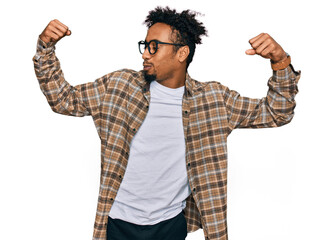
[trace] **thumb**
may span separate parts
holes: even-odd
[[[255,55],[256,53],[257,52],[253,49],[249,49],[244,52],[248,55]]]

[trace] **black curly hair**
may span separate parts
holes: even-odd
[[[156,7],[155,9],[150,11],[144,23],[149,28],[156,23],[164,23],[170,25],[172,30],[176,37],[176,43],[187,45],[189,47],[190,51],[189,55],[187,59],[187,68],[191,62],[195,52],[196,44],[201,44],[201,36],[203,35],[207,36],[207,31],[203,25],[203,23],[195,19],[196,16],[201,14],[190,10],[185,10],[179,13],[174,9],[172,10],[168,7],[163,8],[161,7]],[[174,46],[175,53],[181,46]]]

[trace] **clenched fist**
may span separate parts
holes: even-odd
[[[56,19],[51,21],[50,22],[44,30],[39,36],[45,43],[51,42],[55,42],[56,43],[62,38],[67,35],[71,35],[71,32],[68,27],[59,21],[59,20]]]
[[[287,55],[280,45],[268,34],[266,33],[262,33],[257,36],[249,40],[250,45],[254,49],[250,49],[245,52],[245,53],[249,55],[253,55],[257,54],[265,58],[269,58],[270,59],[275,63],[284,61],[287,57]]]

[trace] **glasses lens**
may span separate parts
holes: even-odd
[[[143,54],[145,50],[146,46],[145,42],[143,41],[141,41],[137,44],[139,44],[139,50],[141,54]]]
[[[157,50],[157,42],[153,40],[149,42],[150,54],[155,54]]]

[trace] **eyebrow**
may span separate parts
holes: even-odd
[[[155,41],[164,42],[157,39],[152,39],[149,41],[148,41],[145,39],[146,42],[149,42],[155,40]]]

